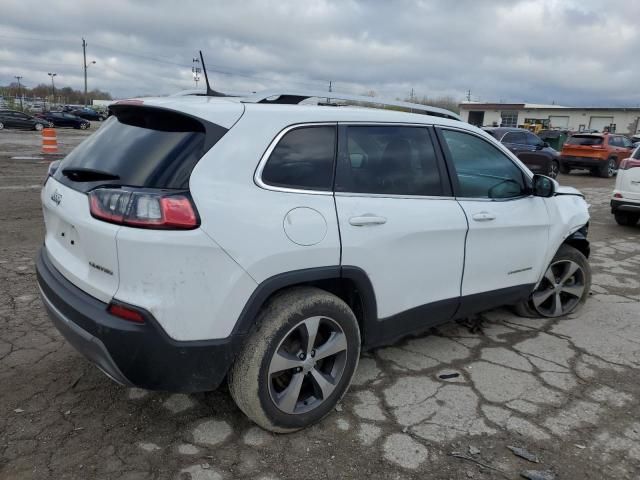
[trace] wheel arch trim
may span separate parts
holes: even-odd
[[[263,305],[278,291],[295,286],[330,280],[350,280],[355,286],[362,309],[361,329],[371,321],[377,319],[377,307],[375,293],[371,282],[366,272],[359,267],[351,266],[337,266],[318,267],[291,271],[275,275],[261,282],[250,296],[238,318],[232,334],[247,334],[251,329]],[[363,330],[360,334],[364,337],[365,333]]]

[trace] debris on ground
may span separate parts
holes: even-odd
[[[17,413],[23,413],[24,411],[24,410],[20,408],[18,408],[14,409],[14,412]]]
[[[534,454],[523,448],[512,446],[507,446],[507,448],[513,452],[517,456],[529,461],[533,463],[539,463],[538,457]]]
[[[455,322],[464,327],[468,329],[470,333],[476,334],[477,333],[484,334],[483,329],[484,318],[478,315],[459,320]]]
[[[520,475],[524,478],[528,480],[555,480],[555,475],[552,471],[532,470],[527,470],[520,473]]]
[[[469,453],[472,455],[477,455],[480,453],[480,449],[477,449],[479,448],[473,446],[469,446]]]

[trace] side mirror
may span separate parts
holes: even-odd
[[[532,192],[534,196],[542,197],[546,198],[551,197],[556,193],[556,182],[549,177],[543,175],[535,174],[532,180]]]

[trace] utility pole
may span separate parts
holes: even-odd
[[[410,94],[410,101],[413,102],[414,102],[415,92],[414,93],[414,89],[412,86]]]
[[[331,92],[332,92],[332,81],[329,81],[329,86],[328,91]],[[330,98],[328,96],[327,98],[327,104],[331,103],[330,102]]]
[[[196,90],[198,87],[198,83],[200,79],[201,68],[196,65],[200,65],[200,60],[196,58],[193,58],[193,64],[192,69],[193,77],[195,82]]]
[[[51,77],[52,87],[52,99],[51,103],[52,105],[55,101],[55,90],[54,77],[58,74],[56,73],[51,73],[51,72],[47,74]]]
[[[469,103],[471,100],[471,92],[470,88],[467,92],[467,94],[466,98]]]
[[[23,102],[21,92],[21,85],[20,80],[24,77],[22,76],[17,76],[13,77],[16,78],[18,82],[18,93],[20,100],[20,107],[22,111],[23,109]]]
[[[86,55],[86,50],[87,44],[84,38],[82,38],[83,57],[84,75],[84,104],[86,108],[88,102],[87,83],[87,70],[89,66],[96,63],[96,61],[91,61],[89,65],[87,64]]]

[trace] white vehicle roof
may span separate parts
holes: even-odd
[[[390,105],[394,108],[409,108],[413,105],[416,111],[428,112],[431,108],[437,116],[445,112],[453,117],[447,118],[421,113],[412,113],[384,108],[373,108],[366,106],[333,106],[300,104],[260,103],[266,94],[257,94],[246,97],[220,97],[206,96],[189,92],[184,95],[180,94],[167,97],[150,97],[116,102],[116,104],[128,103],[155,106],[178,111],[210,121],[226,128],[231,128],[243,112],[268,116],[271,120],[287,124],[314,122],[380,122],[459,126],[481,132],[467,123],[453,118],[460,118],[453,113],[437,108],[403,102],[392,102],[388,104],[380,99],[370,99],[374,105]],[[344,96],[331,92],[331,99],[341,98]],[[267,92],[271,97],[271,92]]]

